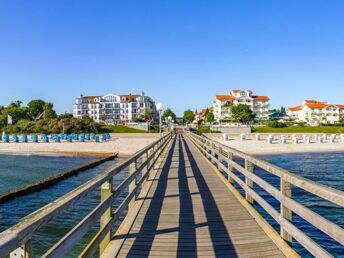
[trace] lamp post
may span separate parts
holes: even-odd
[[[159,114],[159,129],[160,137],[162,137],[162,126],[161,115],[163,108],[163,104],[160,102],[156,104],[156,108]]]

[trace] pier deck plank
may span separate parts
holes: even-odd
[[[127,231],[123,230],[116,234],[105,253],[105,257],[113,256],[122,257],[225,257],[284,257],[283,253],[264,232],[255,220],[241,204],[213,170],[211,166],[191,142],[188,138],[179,133],[174,140],[163,163],[140,205],[137,209],[137,214],[130,225],[126,225]],[[111,252],[115,245],[120,246],[118,253]]]

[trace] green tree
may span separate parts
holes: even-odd
[[[0,127],[3,127],[7,125],[7,119],[9,114],[12,118],[12,120],[13,124],[14,124],[20,120],[22,119],[26,119],[27,117],[27,110],[26,108],[21,106],[22,102],[20,101],[14,101],[16,102],[12,102],[9,106],[5,107],[2,108],[0,116]]]
[[[46,105],[46,102],[40,99],[35,99],[37,100],[32,100],[28,103],[27,108],[29,118],[33,121],[35,121],[41,118],[43,114],[44,110],[44,106]]]
[[[43,107],[43,119],[47,120],[57,118],[57,115],[54,109],[53,108],[53,104],[51,103],[46,103]]]
[[[192,110],[189,109],[185,111],[183,115],[183,121],[186,123],[192,123],[194,120],[195,116]]]
[[[286,110],[285,107],[281,106],[280,112],[284,114],[286,114]]]
[[[344,123],[344,114],[341,114],[339,120],[339,125],[340,123],[343,127]]]
[[[149,109],[145,109],[143,116],[143,118],[145,121],[153,119],[152,118],[152,111]]]
[[[214,114],[211,112],[207,112],[205,117],[205,121],[208,123],[210,123],[214,122],[215,118]]]
[[[248,105],[242,104],[238,104],[240,105],[233,106],[231,110],[233,120],[236,122],[243,123],[247,123],[251,121],[256,117],[250,109]]]
[[[161,118],[163,122],[167,120],[166,119],[170,116],[172,117],[172,120],[176,121],[176,116],[174,112],[169,108],[167,108],[163,113]]]

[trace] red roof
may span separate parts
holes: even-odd
[[[303,102],[309,103],[318,104],[316,103],[327,104],[327,102],[322,102],[314,100],[306,100]]]
[[[294,106],[296,107],[292,107],[288,108],[288,110],[293,111],[297,111],[302,110],[302,106]]]
[[[315,108],[324,108],[330,105],[331,104],[327,104],[322,102],[317,102],[319,103],[306,103],[306,106],[312,109]]]
[[[337,104],[336,106],[340,109],[344,109],[344,104]]]
[[[221,100],[235,100],[235,97],[234,97],[230,95],[216,95],[216,99]]]
[[[257,100],[266,101],[270,100],[271,99],[267,96],[252,96],[252,98]]]

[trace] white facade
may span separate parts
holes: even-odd
[[[152,112],[153,119],[157,119],[157,113],[154,101],[149,97],[143,94],[116,95],[111,93],[103,96],[85,96],[81,95],[78,99],[77,97],[73,106],[73,116],[77,118],[81,118],[85,116],[89,116],[98,122],[103,121],[108,124],[119,124],[131,122],[137,118],[141,118],[144,114],[146,109]]]
[[[325,102],[321,102],[313,100],[305,100],[301,106],[292,107],[287,109],[287,115],[293,120],[297,122],[304,122],[310,125],[329,124],[335,124],[339,122],[341,116],[344,115],[344,105],[336,105]]]
[[[268,96],[256,96],[252,95],[252,90],[233,90],[227,95],[216,95],[213,104],[213,111],[215,118],[216,122],[225,121],[229,121],[231,118],[231,107],[240,104],[244,104],[248,105],[250,109],[251,109],[258,119],[263,119],[261,120],[267,119],[269,112],[269,105],[270,107],[269,100],[270,100]]]

